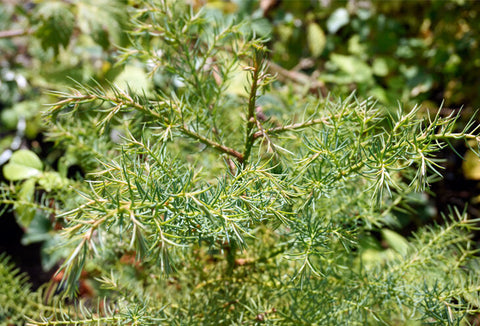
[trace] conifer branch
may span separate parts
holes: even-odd
[[[45,115],[49,124],[48,136],[58,147],[65,184],[74,185],[75,191],[58,186],[57,166],[35,159],[35,154],[15,156],[4,171],[5,182],[0,185],[0,204],[7,204],[17,219],[25,225],[26,239],[48,238],[46,254],[63,268],[45,295],[32,289],[0,253],[0,322],[20,324],[26,320],[32,325],[136,324],[141,325],[168,323],[204,325],[226,324],[337,325],[417,322],[444,324],[468,323],[468,315],[480,312],[478,251],[469,234],[478,227],[479,221],[453,211],[441,226],[419,227],[412,237],[395,233],[398,217],[404,218],[418,207],[429,208],[415,192],[425,190],[442,167],[436,155],[444,146],[458,139],[470,146],[478,137],[477,121],[470,121],[462,131],[456,131],[456,116],[422,118],[418,107],[389,114],[369,100],[306,97],[301,94],[279,94],[275,84],[268,88],[270,79],[261,41],[248,34],[249,24],[237,25],[205,10],[196,11],[180,1],[132,2],[131,10],[138,11],[130,28],[130,45],[123,50],[122,63],[140,68],[147,84],[143,91],[124,89],[107,82],[91,86],[79,84],[69,93],[57,93],[60,98]],[[246,100],[230,87],[238,66],[251,61]],[[315,84],[313,80],[301,74],[286,72],[271,64],[270,71],[277,71],[286,83]],[[267,91],[274,110],[266,107],[275,125],[262,117],[258,110],[260,93]],[[91,281],[94,293],[64,300],[85,280]],[[108,298],[94,310],[92,303],[100,294]],[[20,172],[34,169],[35,175],[26,181]],[[73,177],[66,171],[74,166],[83,172]],[[295,105],[275,106],[276,100]],[[302,113],[309,117],[295,120]]]
[[[156,120],[158,120],[168,125],[172,123],[167,117],[145,105],[140,104],[124,91],[116,88],[115,91],[120,96],[110,96],[96,89],[94,94],[83,94],[79,92],[74,92],[73,94],[57,93],[55,94],[66,97],[66,98],[55,103],[48,112],[48,115],[54,115],[58,112],[69,106],[78,107],[78,105],[99,100],[116,105],[108,111],[108,113],[102,123],[104,126],[121,108],[131,108],[149,115]],[[244,154],[237,151],[222,144],[216,142],[203,136],[192,130],[185,125],[178,127],[178,130],[186,136],[202,143],[222,153],[232,156],[240,162],[244,162]],[[152,103],[155,105],[160,105],[157,103]],[[102,132],[103,128],[100,131]]]

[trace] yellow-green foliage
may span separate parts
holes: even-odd
[[[61,267],[64,278],[56,290],[66,298],[38,304],[55,307],[50,311],[22,310],[21,300],[28,296],[24,281],[7,267],[0,280],[1,287],[9,278],[21,289],[9,303],[8,313],[28,317],[28,325],[213,325],[251,325],[260,324],[297,325],[376,325],[465,324],[478,310],[479,277],[474,247],[468,236],[478,221],[470,220],[466,214],[453,210],[440,224],[421,229],[407,239],[393,231],[398,212],[406,213],[416,194],[428,188],[440,169],[436,153],[451,141],[462,140],[469,145],[478,138],[471,122],[461,131],[455,131],[456,116],[427,115],[417,107],[390,115],[371,99],[316,97],[297,93],[270,74],[266,41],[255,37],[248,25],[214,11],[196,10],[175,1],[141,1],[132,6],[131,47],[121,49],[120,59],[145,75],[144,89],[127,85],[78,85],[69,92],[58,92],[59,100],[44,113],[50,137],[85,174],[85,179],[62,176],[65,187],[45,189],[41,170],[32,183],[44,196],[37,201],[37,215],[53,218],[62,229],[51,252],[62,254]],[[23,183],[4,176],[13,183],[2,188],[6,203],[20,198]],[[79,285],[92,290],[77,297]]]

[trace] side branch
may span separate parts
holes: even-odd
[[[256,139],[263,136],[265,134],[275,134],[284,132],[288,131],[292,131],[302,129],[311,126],[321,124],[327,124],[331,117],[325,117],[323,118],[315,119],[304,122],[291,124],[289,125],[271,128],[267,129],[263,131],[257,131],[257,132],[253,134],[253,138]]]
[[[60,111],[65,107],[71,105],[78,106],[79,104],[86,103],[98,100],[115,104],[115,108],[129,107],[142,112],[151,116],[152,118],[160,120],[168,125],[172,123],[164,116],[160,113],[150,109],[148,107],[137,102],[126,93],[122,92],[120,97],[111,96],[99,94],[87,94],[87,95],[76,93],[65,99],[55,103],[48,113],[50,114],[54,114]],[[193,131],[184,125],[179,127],[178,128],[181,133],[206,145],[222,153],[232,156],[240,162],[244,162],[244,155],[237,151],[224,145],[207,138]],[[118,110],[109,113],[105,119],[104,123],[108,122],[112,115],[118,111]]]
[[[145,106],[137,102],[126,93],[121,93],[121,97],[109,96],[105,94],[82,94],[79,92],[75,92],[74,94],[70,94],[54,93],[54,95],[66,95],[66,98],[57,102],[53,104],[52,108],[47,111],[47,115],[50,114],[55,114],[60,111],[65,107],[72,105],[76,106],[83,103],[87,103],[95,101],[100,101],[113,103],[117,106],[124,107],[130,107],[148,114],[155,118],[165,120],[160,114],[154,111],[146,109]]]
[[[234,157],[240,162],[244,162],[244,155],[241,153],[233,149],[221,144],[215,142],[189,129],[185,126],[181,127],[180,126],[180,131],[191,138],[195,139],[208,146],[212,148],[217,149],[216,150]]]
[[[311,92],[320,93],[323,97],[327,97],[328,91],[325,85],[322,81],[318,80],[313,77],[295,70],[288,70],[275,63],[270,61],[269,64],[269,69],[272,73],[277,75],[278,80],[285,83],[289,81],[292,81],[297,84],[305,86],[308,86]]]

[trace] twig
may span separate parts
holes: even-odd
[[[185,126],[181,127],[180,126],[180,131],[186,135],[199,141],[204,144],[221,152],[229,155],[235,157],[238,161],[243,162],[244,158],[243,154],[233,149],[226,146],[213,141],[191,130]]]
[[[279,133],[287,131],[291,131],[301,129],[312,125],[328,123],[328,121],[333,117],[325,117],[323,118],[315,119],[304,122],[291,124],[289,125],[271,128],[264,130],[257,131],[254,135],[253,134],[255,140],[256,139],[264,135],[265,134],[272,134]]]
[[[163,115],[148,108],[148,107],[137,102],[126,93],[122,92],[121,97],[117,97],[99,94],[82,94],[78,93],[70,97],[55,103],[48,113],[54,113],[69,105],[78,103],[89,102],[96,100],[99,100],[107,102],[114,103],[116,107],[131,107],[137,110],[145,113],[168,124],[171,122]],[[216,150],[234,157],[240,162],[243,162],[244,158],[243,154],[222,144],[218,143],[199,134],[184,125],[179,127],[180,132],[189,137],[195,139],[208,146]]]
[[[328,92],[324,83],[312,77],[300,72],[292,70],[288,70],[273,62],[269,61],[268,64],[269,70],[274,74],[276,74],[278,79],[283,82],[290,80],[298,84],[308,86],[311,92],[319,92],[322,96],[327,97]]]
[[[15,30],[8,30],[0,31],[0,39],[3,38],[10,38],[15,37],[28,35],[34,32],[33,31],[32,29],[17,29]]]
[[[262,133],[260,134],[264,137],[268,144],[268,148],[276,155],[278,155],[277,151],[274,144],[273,143],[261,124],[260,121],[257,120],[257,126],[259,130],[259,131],[254,134],[254,138],[257,133]]]

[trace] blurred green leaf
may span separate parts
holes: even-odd
[[[142,92],[148,93],[151,89],[151,84],[148,77],[147,73],[145,72],[143,68],[132,65],[127,65],[121,73],[115,78],[114,83],[120,87],[125,89],[129,88],[133,91],[139,94],[144,93]]]
[[[39,178],[38,183],[42,188],[48,192],[52,191],[54,189],[60,189],[66,185],[66,179],[62,178],[59,173],[55,172],[46,172],[44,173],[43,173],[41,178]]]
[[[338,8],[338,9],[334,11],[327,21],[327,28],[330,33],[334,34],[341,28],[349,23],[349,15],[348,11],[344,8]]]
[[[370,248],[368,248],[362,252],[361,259],[363,265],[366,266],[370,267],[387,262],[391,261],[397,257],[399,255],[392,249],[381,250],[377,250]]]
[[[31,151],[27,150],[19,150],[12,154],[9,162],[3,168],[4,177],[10,181],[14,181],[26,179],[36,176],[41,174],[43,169],[43,165],[41,161],[37,155]]]
[[[22,245],[28,245],[33,243],[50,240],[52,236],[49,232],[53,229],[50,220],[43,214],[35,214],[34,218],[31,221],[24,235],[21,240]]]
[[[270,22],[266,19],[262,18],[258,19],[254,19],[251,23],[250,26],[252,30],[256,35],[261,36],[267,36],[271,34],[272,30],[272,26]]]
[[[331,60],[340,70],[344,72],[350,77],[353,82],[362,83],[367,83],[372,81],[372,69],[363,61],[356,57],[337,54],[331,54]]]
[[[325,34],[319,25],[314,22],[312,22],[308,25],[307,34],[308,46],[311,53],[313,57],[319,57],[322,53],[325,47],[326,43],[326,38]]]
[[[381,87],[377,86],[378,87],[373,87],[373,88],[369,90],[368,95],[371,96],[380,101],[383,103],[389,103],[390,101],[387,91]]]
[[[69,7],[65,2],[57,1],[48,1],[40,4],[37,12],[35,18],[38,22],[38,27],[34,35],[40,40],[42,48],[45,50],[52,47],[54,51],[57,55],[61,46],[65,48],[68,44],[74,28],[75,22],[75,17],[69,9]]]
[[[471,150],[469,150],[465,153],[464,157],[464,161],[462,163],[462,168],[464,176],[468,179],[473,180],[480,180],[480,160],[478,156]]]
[[[64,258],[65,254],[65,250],[59,250],[60,238],[55,232],[49,217],[44,212],[37,210],[33,219],[26,230],[24,235],[21,240],[22,245],[26,246],[35,243],[42,242],[41,253],[41,261],[43,270],[47,271],[52,269],[57,264],[61,258]]]
[[[77,3],[78,13],[78,24],[82,32],[90,37],[105,50],[113,43],[117,45],[122,45],[123,41],[123,25],[127,20],[125,7],[125,2],[117,0],[85,0]]]
[[[365,56],[368,52],[368,45],[361,41],[361,39],[359,35],[355,34],[348,41],[348,52],[351,52],[350,53],[358,56],[361,57]]]
[[[429,91],[433,85],[433,80],[432,76],[425,71],[425,70],[420,67],[416,66],[406,68],[402,69],[402,71],[407,79],[407,85],[411,90],[411,96],[415,97],[420,94]]]
[[[404,237],[397,233],[391,230],[387,229],[382,229],[382,236],[389,246],[391,248],[403,256],[407,254],[409,249],[409,243]]]
[[[234,76],[230,81],[227,88],[226,92],[233,95],[244,97],[248,96],[247,88],[248,86],[248,76],[247,72],[240,67],[237,66],[234,70],[236,72],[232,75]]]
[[[381,77],[388,75],[389,71],[387,60],[383,58],[375,58],[372,64],[372,70],[374,74],[378,76],[383,76]]]
[[[1,111],[0,116],[1,122],[5,127],[7,129],[11,129],[9,130],[15,129],[16,126],[18,122],[18,115],[16,111],[12,108],[8,108],[10,109],[5,109]]]
[[[22,185],[18,194],[18,203],[16,203],[14,207],[16,214],[16,218],[19,225],[24,228],[28,227],[35,216],[36,210],[34,206],[28,205],[34,202],[35,182],[36,182],[33,178],[25,181]]]

